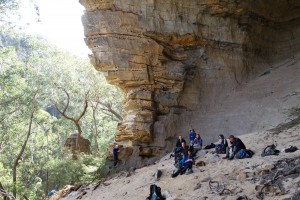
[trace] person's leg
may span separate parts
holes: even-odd
[[[185,164],[181,169],[180,173],[181,175],[185,173],[185,172],[188,168],[187,164],[186,166]]]
[[[116,155],[114,155],[114,166],[116,166],[118,162],[118,156]]]
[[[230,152],[230,148],[228,147],[226,147],[226,156],[222,158],[224,159],[228,159],[229,157]]]
[[[181,171],[181,168],[179,169],[174,173],[172,175],[173,178],[177,176],[178,176]]]

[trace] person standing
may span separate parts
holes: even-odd
[[[114,166],[116,166],[118,162],[118,156],[119,150],[119,146],[116,144],[113,149],[114,164]]]

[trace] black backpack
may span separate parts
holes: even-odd
[[[275,145],[273,144],[268,146],[263,150],[263,151],[261,155],[262,157],[272,155],[278,155],[280,152],[281,151],[277,150]]]
[[[166,199],[162,196],[161,192],[161,188],[154,184],[153,183],[150,187],[150,193],[149,197],[146,198],[146,200],[164,200]]]
[[[208,149],[215,148],[216,145],[213,143],[211,143],[211,144],[204,147],[204,149]]]

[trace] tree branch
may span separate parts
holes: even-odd
[[[123,120],[122,116],[116,111],[113,109],[112,110],[112,106],[109,104],[102,102],[99,98],[97,101],[100,105],[104,107],[104,108],[101,109],[104,110],[105,110],[109,112],[115,116],[119,121],[119,122]]]
[[[4,188],[1,182],[0,183],[0,194],[2,195],[3,199],[4,200],[15,200],[15,198],[8,193]]]

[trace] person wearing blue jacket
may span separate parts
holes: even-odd
[[[194,158],[193,158],[191,150],[189,148],[187,155],[188,156],[183,156],[183,158],[181,162],[182,162],[182,164],[181,168],[180,168],[174,173],[172,175],[173,178],[179,175],[180,173],[181,175],[187,171],[185,170],[190,170],[190,171],[192,170],[192,166],[194,163]]]
[[[194,129],[190,130],[189,134],[189,138],[190,146],[193,146],[194,142],[194,138],[195,139],[197,134],[196,133]]]

